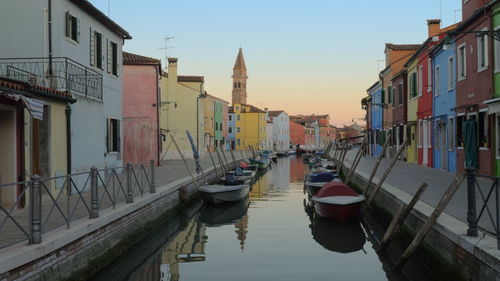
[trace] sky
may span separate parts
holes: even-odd
[[[125,41],[124,51],[165,60],[165,36],[176,37],[168,41],[167,56],[179,58],[178,71],[180,75],[205,75],[205,90],[212,95],[231,101],[232,70],[239,47],[243,48],[249,78],[247,87],[248,97],[247,102],[263,109],[284,110],[289,114],[329,114],[333,125],[351,124],[364,116],[360,101],[366,94],[366,89],[377,80],[378,72],[385,67],[384,57],[384,43],[416,44],[425,41],[427,34],[427,19],[442,18],[442,26],[447,26],[461,20],[461,0],[359,0],[355,1],[335,0],[248,0],[244,1],[228,0],[89,0],[98,8],[129,32],[134,39]]]

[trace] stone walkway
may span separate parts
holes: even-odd
[[[57,194],[53,194],[53,198],[57,203],[58,209],[49,195],[42,189],[42,233],[53,230],[59,227],[66,225],[66,221],[61,212],[63,213],[66,218],[71,217],[71,222],[89,216],[89,212],[87,208],[91,208],[90,191],[90,183],[85,184],[89,173],[78,176],[72,177],[76,184],[82,191],[81,198],[75,188],[69,197],[64,190],[60,190]],[[113,178],[114,183],[110,182],[106,191],[98,178],[99,202],[99,210],[104,210],[112,207],[113,205],[109,197],[113,198],[115,205],[125,204],[126,182],[126,178],[121,169],[117,169],[118,177]],[[161,166],[155,167],[155,181],[157,189],[164,187],[168,184],[185,177],[190,176],[182,160],[169,160],[161,162]],[[0,249],[1,248],[23,241],[27,239],[26,234],[2,211],[0,211]],[[24,231],[29,232],[29,209],[27,203],[25,208],[14,208],[10,214],[21,227]],[[134,170],[138,181],[142,187],[144,196],[147,196],[149,189],[146,178],[140,167],[135,167]],[[205,157],[199,161],[203,170],[208,170],[213,168],[213,164],[207,152]],[[196,177],[195,166],[195,160],[187,160],[188,167]],[[134,197],[141,196],[141,192],[137,184],[134,184]],[[226,158],[228,162],[232,162],[232,157],[230,153],[226,151]],[[51,180],[44,182],[48,186],[54,184],[56,180]],[[241,158],[241,153],[235,152],[234,156],[237,160]],[[104,171],[100,175],[105,183],[109,177],[104,176]],[[213,155],[216,165],[220,165],[216,155]],[[144,168],[148,176],[150,172],[149,166]],[[131,180],[135,183],[135,177]],[[59,183],[60,187],[65,184]],[[6,211],[10,212],[10,207]],[[222,173],[219,167],[219,173]],[[243,155],[247,155],[245,151]],[[5,221],[4,226],[1,225]]]
[[[426,182],[428,186],[421,198],[422,201],[434,207],[436,206],[454,178],[456,174],[446,171],[422,166],[415,164],[402,161],[398,161],[384,182],[401,189],[401,190],[413,195],[422,183]],[[467,185],[466,178],[444,211],[450,215],[462,221],[466,222],[467,214]],[[377,160],[377,157],[368,156],[361,159],[356,171],[362,171],[369,176]],[[384,158],[381,163],[374,178],[373,182],[377,183],[384,172],[389,165],[390,159]],[[494,230],[487,213],[485,212],[482,217],[479,225],[484,228],[490,231]],[[357,152],[356,148],[348,152],[345,159],[344,164],[348,168],[352,167],[352,162]],[[478,180],[485,197],[491,186],[492,181],[483,179]],[[477,205],[477,214],[479,214],[483,202],[478,191],[476,191]],[[491,198],[488,205],[494,219],[495,213],[494,198]]]

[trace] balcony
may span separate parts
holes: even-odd
[[[0,58],[0,76],[25,82],[32,84],[57,90],[99,101],[102,101],[102,94],[103,90],[102,79],[102,75],[66,57],[54,57],[50,60],[47,56],[38,58]]]

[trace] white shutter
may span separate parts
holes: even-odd
[[[116,70],[117,68],[116,76],[120,76],[120,68],[122,64],[122,53],[120,48],[120,46],[117,42],[116,47],[116,57],[117,55],[116,64]]]
[[[95,65],[95,38],[94,33],[92,27],[90,27],[90,65],[93,66]]]
[[[105,36],[101,35],[101,54],[102,58],[101,65],[101,70],[104,70],[105,66],[105,61],[106,53],[105,51],[106,49],[104,37]]]
[[[111,42],[108,38],[106,41],[107,55],[107,72],[110,73],[112,69],[112,53]]]
[[[81,19],[77,18],[77,42],[80,42],[80,20]]]

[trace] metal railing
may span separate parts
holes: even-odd
[[[3,197],[4,203],[0,202],[0,249],[25,240],[30,244],[37,244],[42,242],[42,234],[62,226],[69,228],[74,221],[87,216],[91,219],[98,218],[100,210],[111,208],[115,209],[118,204],[122,203],[126,204],[133,203],[135,197],[156,192],[154,166],[155,161],[151,160],[149,164],[127,165],[123,167],[100,169],[92,168],[87,172],[41,179],[38,175],[33,175],[29,181],[6,184],[0,184],[0,193]],[[15,202],[5,203],[5,194],[14,194],[18,192]]]
[[[468,205],[467,218],[468,226],[467,235],[477,237],[479,229],[496,237],[497,241],[497,249],[500,250],[500,208],[499,204],[500,198],[500,177],[495,177],[482,175],[478,175],[475,168],[469,168],[466,170],[467,176],[467,191]],[[478,182],[478,177],[487,181]],[[487,219],[482,220],[484,214],[487,214]],[[479,214],[477,214],[477,209],[478,203],[479,201]],[[479,199],[476,195],[477,190],[479,194]]]
[[[51,59],[44,57],[36,58],[0,58],[0,76],[2,76],[36,85],[74,94],[97,100],[102,101],[103,85],[102,75],[95,71],[67,57],[55,57]]]

